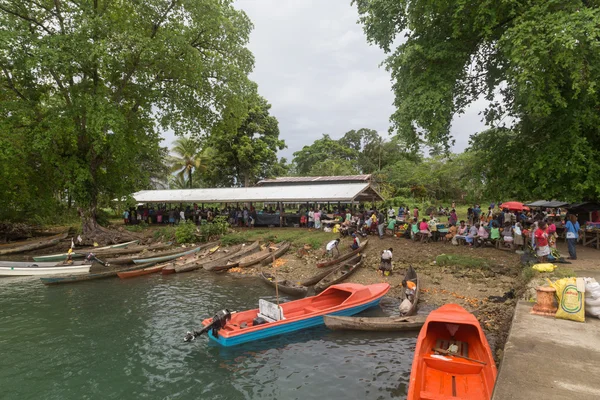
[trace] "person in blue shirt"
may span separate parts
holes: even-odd
[[[580,229],[580,225],[575,214],[569,214],[569,219],[565,226],[566,232],[566,239],[568,246],[569,255],[568,259],[575,260],[577,259],[576,250],[576,244],[578,240],[578,236]]]

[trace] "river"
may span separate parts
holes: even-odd
[[[47,288],[36,278],[0,278],[0,386],[3,399],[317,399],[388,399],[405,397],[417,334],[353,332],[334,332],[321,327],[230,348],[219,347],[204,336],[185,344],[182,339],[186,331],[200,326],[200,321],[221,309],[242,310],[257,307],[259,297],[275,301],[274,291],[255,279],[210,275],[203,272],[168,276],[152,275],[128,280],[110,279]],[[390,310],[398,305],[392,302],[384,306]]]

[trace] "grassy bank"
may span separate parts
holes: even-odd
[[[268,229],[251,229],[241,230],[225,235],[220,239],[223,246],[259,240],[265,242],[274,242],[287,241],[291,242],[293,246],[298,247],[308,245],[315,249],[320,247],[329,241],[340,236],[336,233],[329,233],[318,230],[311,230],[299,228],[272,228]]]

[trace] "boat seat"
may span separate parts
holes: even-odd
[[[468,343],[460,341],[443,339],[437,339],[435,348],[441,348],[439,349],[447,350],[451,345],[455,345],[458,346],[458,350],[456,353],[461,355],[465,357],[469,357],[468,347]]]

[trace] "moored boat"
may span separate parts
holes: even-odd
[[[224,346],[232,346],[273,336],[280,335],[316,326],[323,325],[323,315],[352,315],[377,305],[383,296],[388,292],[390,285],[386,283],[367,285],[346,283],[331,286],[318,295],[283,303],[279,305],[260,300],[258,309],[232,313],[227,310],[220,311],[215,317],[206,319],[202,322],[203,327],[200,331],[188,332],[185,341],[191,340],[200,334],[207,332],[210,339]]]
[[[411,371],[408,396],[408,400],[425,399],[472,399],[483,400],[491,398],[497,375],[495,363],[488,343],[484,333],[477,319],[473,315],[457,304],[446,304],[430,313],[425,322],[419,334]]]
[[[162,264],[154,266],[153,266],[146,268],[129,271],[117,272],[117,276],[122,279],[126,279],[144,275],[160,272],[162,269],[166,267],[166,265]]]
[[[355,317],[333,316],[324,316],[324,323],[329,329],[336,330],[348,330],[371,331],[387,332],[406,331],[410,331],[419,330],[424,324],[426,316],[417,316],[403,317],[399,316],[393,317]]]
[[[285,246],[289,249],[289,244],[285,242],[281,242],[273,245],[266,245],[265,249],[262,250],[257,253],[248,255],[248,256],[241,258],[238,262],[238,267],[242,268],[251,266],[263,261],[267,259],[272,259],[275,252]]]
[[[408,316],[415,315],[417,311],[418,301],[419,301],[420,287],[418,276],[411,264],[406,272],[405,276],[402,282],[402,299],[410,301],[410,307],[400,313],[404,316]]]
[[[177,258],[191,254],[196,253],[203,247],[201,246],[189,250],[173,254],[146,258],[132,260],[136,264],[144,264],[152,262],[156,263],[168,261],[173,260]]]
[[[42,276],[57,275],[80,274],[90,273],[91,263],[87,264],[54,266],[50,267],[0,267],[0,276]]]
[[[137,244],[140,240],[136,240],[128,242],[107,246],[94,248],[93,247],[82,249],[78,249],[71,253],[71,258],[85,258],[90,252],[95,254],[104,250],[125,248],[126,247]],[[60,253],[56,254],[37,256],[33,257],[34,261],[64,261],[69,257],[69,253]]]
[[[257,241],[252,244],[248,246],[244,246],[237,252],[227,257],[224,257],[209,263],[204,264],[203,267],[205,270],[214,271],[220,271],[235,267],[237,267],[239,263],[239,260],[255,252],[259,249],[259,242]]]
[[[203,268],[206,266],[216,265],[218,263],[227,262],[231,257],[235,256],[242,247],[243,246],[233,246],[232,248],[224,249],[223,251],[219,251],[219,248],[211,249],[210,254],[201,259],[197,263],[174,267],[174,271],[177,273],[189,272]],[[162,271],[164,272],[166,269]]]
[[[17,243],[8,245],[6,247],[0,248],[0,255],[4,255],[20,253],[28,251],[40,249],[53,246],[59,243],[59,242],[67,237],[67,233],[66,232],[42,239],[32,240],[24,242],[20,244]]]
[[[88,261],[75,261],[70,263],[56,262],[46,262],[24,261],[0,261],[0,267],[8,267],[31,268],[38,268],[42,267],[45,268],[49,267],[68,266],[73,266],[87,264],[91,263]]]
[[[324,269],[320,272],[300,282],[301,285],[306,286],[312,286],[319,282],[320,281],[338,267],[334,266],[333,266],[332,267]]]
[[[319,292],[324,290],[331,285],[339,283],[346,279],[351,275],[362,265],[364,260],[362,255],[357,255],[346,263],[336,268],[329,274],[320,280],[315,286],[315,291]]]
[[[54,285],[71,283],[108,278],[117,276],[118,273],[121,272],[131,271],[150,267],[156,263],[148,263],[146,264],[133,266],[133,267],[96,273],[92,273],[77,275],[70,275],[62,277],[43,277],[39,280],[46,285]]]
[[[285,242],[283,245],[278,248],[275,252],[271,253],[269,257],[268,257],[262,261],[262,265],[268,265],[272,263],[274,259],[275,260],[281,257],[288,251],[291,246],[291,242]]]
[[[364,250],[368,243],[368,239],[362,242],[358,248],[342,255],[335,259],[324,261],[317,263],[317,268],[322,268],[330,266],[335,265],[352,257],[358,254]]]
[[[267,272],[261,272],[259,276],[263,281],[270,286],[275,287],[277,286],[277,290],[283,293],[285,293],[293,296],[302,297],[306,296],[308,289],[307,287],[297,283],[291,282],[291,281],[281,277],[277,277],[277,276]]]

